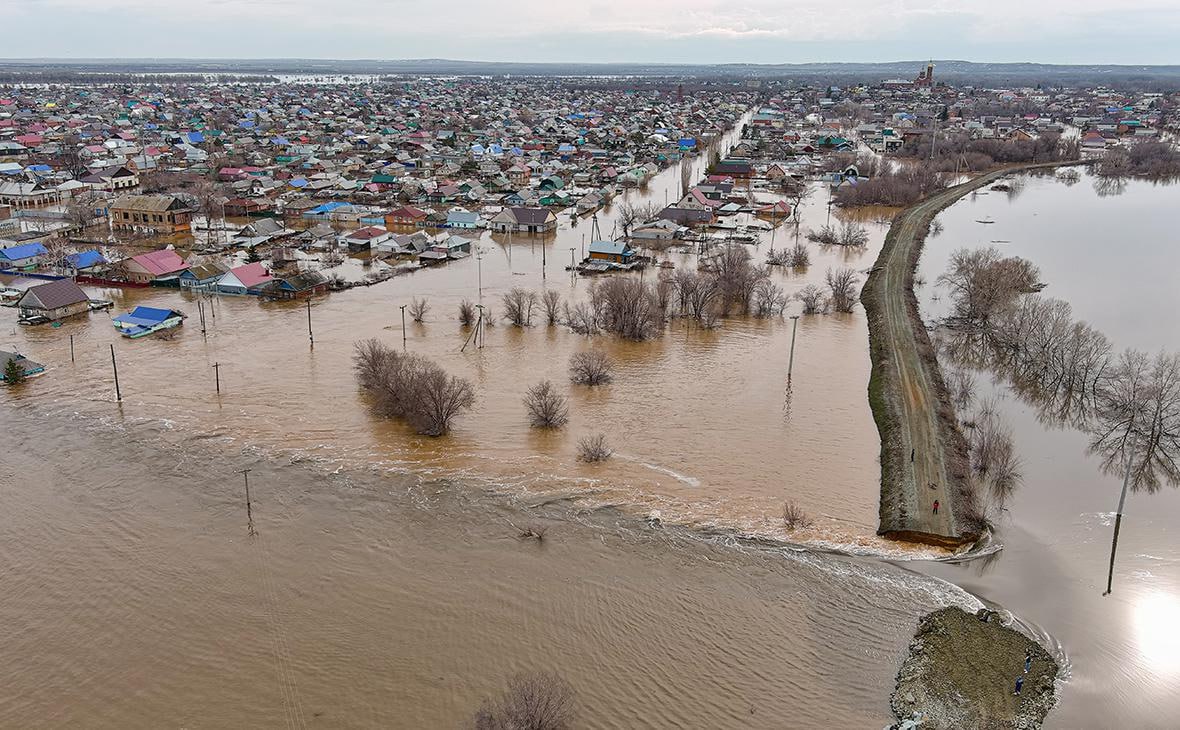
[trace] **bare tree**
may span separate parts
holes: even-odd
[[[575,719],[575,693],[571,686],[558,675],[543,673],[523,673],[510,678],[506,691],[499,698],[486,700],[473,718],[473,730],[568,730],[573,727]]]
[[[531,425],[540,428],[561,428],[568,420],[568,407],[565,397],[558,393],[552,383],[546,380],[530,388],[526,393],[524,400],[525,407],[529,413]]]
[[[692,189],[692,166],[689,159],[685,158],[681,163],[679,170],[680,176],[680,198],[682,199],[689,195],[690,190]]]
[[[522,327],[532,326],[533,315],[538,303],[538,298],[535,292],[519,288],[514,288],[501,296],[506,319],[515,326]]]
[[[1033,292],[1041,288],[1038,268],[1026,259],[1015,257],[1003,257],[994,247],[975,249],[959,249],[953,252],[947,271],[938,277],[937,283],[948,290],[954,305],[953,324],[978,328],[987,328],[991,319],[1012,304],[1020,294]]]
[[[420,298],[414,297],[408,307],[408,310],[414,322],[422,323],[426,314],[428,313],[430,306],[426,298]]]
[[[736,308],[743,312],[749,312],[754,289],[769,276],[765,268],[753,266],[749,252],[742,246],[731,244],[724,247],[711,261],[711,273],[716,283],[721,313],[724,315]]]
[[[752,313],[755,317],[764,318],[783,315],[789,300],[779,285],[767,279],[761,281],[756,285],[751,307]]]
[[[808,249],[802,243],[796,243],[794,247],[789,251],[787,259],[787,264],[793,268],[805,268],[810,265],[810,257]]]
[[[559,291],[548,289],[543,292],[541,299],[546,315],[548,326],[554,326],[561,321],[561,296]]]
[[[459,320],[463,326],[470,326],[474,323],[476,316],[475,305],[470,301],[465,299],[460,302],[458,310],[459,312]]]
[[[583,302],[578,303],[571,307],[568,301],[563,306],[564,323],[575,333],[585,335],[593,335],[600,332],[597,314],[589,303]]]
[[[844,267],[835,270],[829,269],[826,273],[826,281],[829,291],[829,297],[831,306],[834,311],[842,313],[852,312],[858,299],[857,285],[859,278],[853,269]]]
[[[837,245],[849,247],[858,247],[867,245],[869,238],[868,229],[851,221],[845,221],[837,228],[830,225],[825,225],[818,231],[809,231],[806,237],[811,241],[825,245]]]
[[[571,380],[575,383],[584,385],[595,386],[611,382],[612,377],[611,372],[611,361],[605,353],[595,350],[576,352],[569,359],[569,368]]]
[[[629,201],[620,204],[617,221],[624,238],[629,238],[634,227],[655,218],[660,212],[660,206],[654,203],[636,203]]]
[[[976,483],[986,489],[986,503],[997,509],[1002,509],[1021,481],[1021,463],[1016,451],[1011,429],[1000,420],[995,404],[989,401],[984,403],[972,418],[968,441],[971,467]]]
[[[785,528],[789,531],[794,531],[798,529],[804,529],[813,525],[812,521],[803,509],[793,501],[788,501],[784,504],[783,515],[783,521]]]
[[[633,340],[643,340],[655,335],[663,325],[663,318],[655,292],[642,280],[629,277],[611,277],[597,283],[590,291],[590,305],[594,312],[598,326],[605,331]]]
[[[578,460],[589,463],[593,463],[605,461],[613,455],[613,451],[607,442],[604,434],[598,434],[597,435],[587,436],[580,439],[577,446],[578,456]]]
[[[807,315],[812,314],[821,314],[827,312],[828,302],[827,297],[823,289],[813,284],[809,284],[797,293],[795,296],[802,304],[802,313]]]
[[[474,389],[469,381],[449,375],[436,364],[420,355],[403,353],[373,339],[357,343],[354,354],[354,367],[359,385],[371,394],[373,408],[380,415],[403,419],[423,435],[440,436],[449,431],[454,417],[474,404]]]

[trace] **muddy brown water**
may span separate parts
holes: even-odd
[[[978,397],[995,396],[1002,417],[1012,426],[1025,479],[999,523],[1005,549],[990,560],[962,568],[926,564],[923,569],[954,582],[985,599],[995,601],[1052,635],[1070,657],[1069,680],[1064,684],[1060,705],[1047,719],[1050,727],[1172,727],[1180,704],[1180,539],[1180,491],[1168,486],[1155,495],[1130,494],[1122,526],[1112,594],[1103,598],[1120,477],[1100,473],[1097,459],[1086,454],[1086,435],[1040,422],[1034,409],[985,372],[977,375]],[[1174,275],[1180,262],[1179,240],[1170,214],[1180,187],[1131,180],[1114,196],[1108,184],[1086,175],[1072,187],[1047,176],[1022,176],[1016,195],[992,190],[966,198],[939,215],[945,231],[929,241],[919,268],[924,313],[933,318],[946,309],[945,295],[933,284],[955,248],[993,245],[1006,254],[1024,256],[1039,266],[1047,287],[1042,294],[1070,301],[1075,315],[1105,333],[1118,351],[1124,348],[1180,350],[1180,325],[1172,314],[1179,304]]]
[[[173,339],[120,340],[105,314],[89,314],[58,327],[17,328],[14,310],[0,310],[0,338],[50,368],[3,402],[0,421],[7,440],[0,463],[0,643],[7,668],[0,706],[1,727],[456,727],[516,670],[557,670],[575,686],[586,727],[874,727],[886,723],[892,678],[919,615],[944,604],[979,605],[954,585],[879,561],[735,540],[735,531],[779,538],[782,503],[793,498],[816,519],[816,527],[797,538],[854,549],[906,551],[876,539],[877,440],[864,392],[869,367],[864,313],[800,319],[792,388],[785,388],[791,320],[731,319],[709,332],[676,321],[663,337],[642,344],[576,336],[560,328],[489,328],[482,350],[460,352],[466,336],[455,319],[459,300],[479,298],[499,311],[498,296],[513,286],[556,289],[568,298],[584,297],[589,283],[561,269],[590,227],[563,217],[562,230],[548,238],[481,239],[485,254],[314,302],[315,347],[309,347],[303,306],[222,296],[203,338],[194,298],[171,290],[102,290],[120,313],[140,304],[180,308],[190,317]],[[400,306],[425,295],[433,305],[425,323],[405,328],[406,346],[475,381],[478,403],[445,439],[425,439],[369,414],[349,370],[352,344],[370,336],[401,346]],[[558,434],[529,430],[520,400],[525,387],[550,377],[571,399],[572,423]],[[788,293],[821,279],[827,266],[868,267],[879,249],[885,226],[872,223],[872,244],[861,251],[813,250],[808,272],[775,274]],[[569,385],[564,366],[571,352],[601,346],[616,360],[615,383],[595,391]],[[606,465],[588,467],[573,459],[578,436],[605,432],[618,454]],[[250,468],[256,537],[247,537],[240,469]],[[680,179],[672,169],[635,194],[661,199]],[[804,230],[826,219],[826,195],[820,191],[805,210]],[[516,539],[524,523],[550,527],[542,545]],[[757,260],[793,235],[784,226],[754,249]],[[123,402],[115,404],[109,345],[117,352]],[[214,395],[213,364],[220,364],[222,395]],[[672,254],[675,265],[692,265],[692,254]]]

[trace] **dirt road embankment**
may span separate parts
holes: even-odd
[[[939,192],[906,209],[894,219],[876,263],[860,296],[868,314],[872,367],[869,389],[870,403],[881,439],[882,484],[878,533],[886,537],[954,548],[975,542],[980,536],[979,511],[969,480],[968,445],[959,427],[929,336],[922,322],[913,286],[914,274],[931,221],[939,212],[972,191],[991,184],[1003,176],[1032,169],[1058,166],[1064,163],[1045,163],[1001,168]]]

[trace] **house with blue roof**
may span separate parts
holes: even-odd
[[[633,262],[637,253],[623,241],[602,240],[591,242],[589,248],[589,258],[593,260],[605,261],[618,264],[628,264]]]
[[[108,263],[104,256],[99,251],[91,249],[91,250],[68,254],[65,258],[68,272],[73,275],[96,269]]]
[[[36,266],[44,257],[48,256],[48,251],[41,243],[35,242],[0,249],[0,268],[15,268],[22,269]]]

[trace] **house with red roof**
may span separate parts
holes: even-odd
[[[184,259],[172,249],[162,249],[156,251],[140,254],[121,261],[118,266],[126,280],[133,283],[148,283],[170,279],[177,278],[188,266]]]

